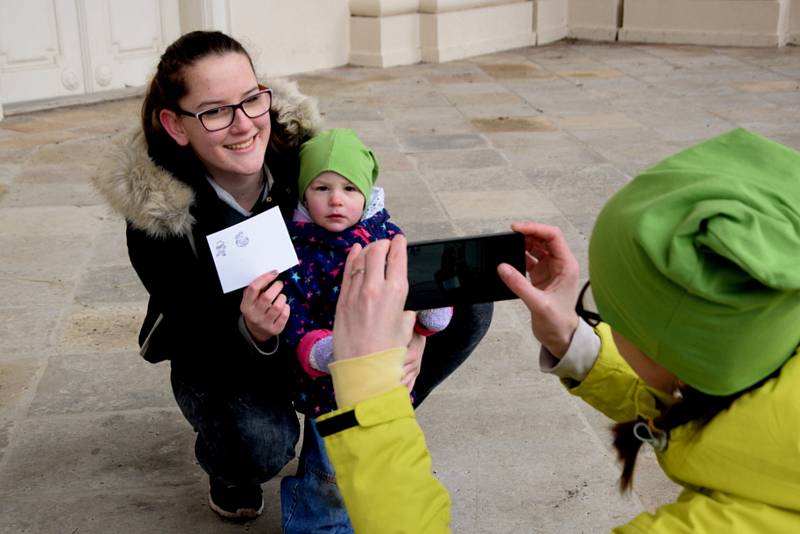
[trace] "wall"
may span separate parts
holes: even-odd
[[[561,40],[569,35],[568,24],[568,6],[569,0],[537,0],[533,2],[534,14],[534,27],[537,39],[536,44],[541,45]]]
[[[536,2],[529,0],[351,0],[350,62],[355,65],[384,66],[415,63],[419,61],[440,62],[536,44],[536,34],[533,7]],[[550,33],[553,40],[566,35],[566,19],[565,8],[563,16],[549,17],[559,20],[558,29]],[[567,0],[539,0],[559,7]]]
[[[421,59],[419,0],[350,0],[350,43],[349,62],[355,65],[375,67],[385,67],[418,63]]]
[[[337,67],[348,63],[350,24],[350,12],[347,0],[181,0],[181,27],[184,32],[200,29],[215,29],[229,33],[244,44],[253,57],[259,75],[280,76],[314,70]]]
[[[231,33],[246,40],[260,74],[275,76],[333,67],[347,64],[349,48],[349,23],[350,15],[347,0],[236,0],[231,2]]]
[[[483,1],[473,0],[424,1],[420,2],[420,31],[422,60],[430,62],[442,62],[504,50],[533,45],[537,42],[533,26],[533,2],[526,0],[487,0]]]
[[[279,76],[351,64],[382,67],[427,61],[440,62],[519,47],[545,44],[567,37],[605,41],[615,41],[775,47],[789,43],[800,44],[800,0],[153,0],[157,5],[172,6],[181,15],[166,17],[166,29],[174,25],[176,36],[179,17],[181,33],[197,29],[220,29],[240,39],[251,51],[260,74]],[[111,0],[67,0],[63,2],[12,4],[30,18],[36,15],[35,6],[57,6],[55,18],[48,27],[70,28],[76,17],[61,14],[65,7],[115,5]],[[0,114],[18,111],[17,98],[0,88]],[[91,44],[103,34],[83,23],[81,40]],[[49,102],[47,107],[91,101],[87,96]],[[118,28],[129,33],[143,26],[132,18]],[[29,95],[43,87],[58,88],[58,83],[31,82]],[[145,84],[145,74],[125,81],[126,88]],[[114,97],[100,90],[92,99]],[[23,41],[12,40],[24,48],[34,37]],[[5,81],[7,88],[21,85]],[[94,14],[97,9],[84,9],[85,13]],[[5,57],[0,49],[0,63]]]
[[[622,8],[623,0],[568,0],[568,19],[569,37],[580,39],[607,41],[616,41],[619,28],[622,24]]]
[[[789,6],[787,42],[793,44],[800,45],[800,0],[793,0]]]
[[[780,46],[785,44],[790,0],[625,0],[623,26],[619,33],[619,41],[672,43],[732,46]]]

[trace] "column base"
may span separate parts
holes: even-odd
[[[351,46],[349,58],[350,64],[359,66],[384,67],[413,64],[420,62],[421,58],[420,47],[420,30],[419,15],[415,13],[392,16],[374,17],[351,16],[350,39]]]
[[[420,15],[421,49],[422,60],[436,63],[448,61],[520,47],[533,46],[536,42],[536,34],[533,30],[533,19],[532,2],[515,2],[509,4],[430,14],[424,13]]]

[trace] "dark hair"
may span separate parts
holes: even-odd
[[[779,374],[780,368],[755,384],[745,389],[727,396],[717,396],[706,394],[688,386],[681,388],[682,399],[663,410],[660,415],[652,420],[652,426],[659,431],[667,433],[673,429],[683,425],[691,425],[692,430],[696,432],[700,430],[705,426],[718,414],[728,409],[735,400],[744,394],[754,390],[761,386],[768,380]],[[643,442],[634,433],[634,426],[640,422],[648,423],[642,419],[633,421],[618,423],[611,428],[614,437],[613,444],[617,452],[618,459],[624,464],[619,482],[621,492],[630,491],[637,456]]]
[[[143,102],[141,114],[142,126],[150,157],[158,164],[177,174],[177,165],[184,165],[189,161],[197,161],[189,147],[180,147],[168,134],[160,123],[159,114],[162,109],[177,110],[179,100],[187,94],[188,90],[185,81],[185,70],[208,56],[234,53],[243,54],[253,68],[252,58],[240,43],[226,34],[216,31],[193,31],[182,36],[170,45],[161,56],[156,72],[148,87]]]

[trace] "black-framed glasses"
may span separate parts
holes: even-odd
[[[179,114],[196,118],[208,132],[215,132],[227,128],[233,123],[237,109],[241,109],[248,118],[253,119],[264,115],[270,111],[272,99],[272,89],[262,87],[260,91],[246,98],[237,104],[226,105],[213,108],[196,113],[189,112],[179,108],[176,110]]]
[[[579,294],[575,309],[578,316],[591,326],[597,326],[602,320],[599,314],[596,310],[596,306],[590,288],[590,283],[588,280],[582,288]]]

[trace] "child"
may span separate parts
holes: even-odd
[[[382,188],[373,187],[378,175],[378,164],[373,154],[350,129],[333,129],[320,133],[305,143],[300,150],[299,196],[300,201],[289,229],[300,263],[286,274],[286,291],[291,314],[283,335],[286,342],[296,354],[305,376],[301,376],[298,410],[315,417],[336,408],[328,367],[332,359],[332,327],[345,259],[352,245],[359,243],[363,245],[401,233],[400,229],[389,221],[389,214],[384,208],[384,197]],[[452,307],[419,312],[416,331],[423,335],[429,335],[442,330],[448,325],[452,316]]]

